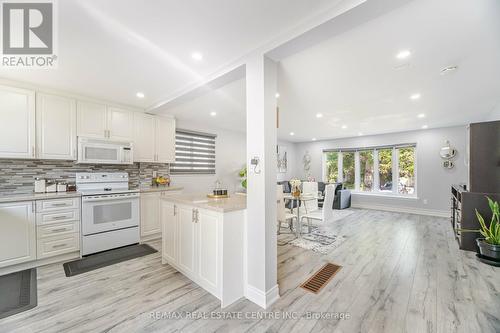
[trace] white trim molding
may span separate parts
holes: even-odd
[[[266,292],[263,291],[251,285],[246,285],[245,292],[245,296],[247,299],[260,306],[261,308],[266,309],[268,308],[280,298],[279,292],[279,288],[278,283]]]
[[[412,214],[429,216],[440,217],[448,218],[450,215],[449,211],[436,210],[416,208],[410,207],[398,206],[394,206],[374,204],[365,204],[353,203],[352,206],[354,208],[366,209],[386,211]]]

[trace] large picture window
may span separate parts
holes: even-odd
[[[367,193],[373,193],[388,194],[404,196],[416,196],[416,144],[406,144],[404,145],[386,146],[369,148],[325,150],[325,175],[324,179],[329,182],[342,182],[346,188],[356,191]]]

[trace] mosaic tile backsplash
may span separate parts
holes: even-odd
[[[127,172],[129,175],[129,185],[132,187],[151,185],[152,179],[153,171],[157,171],[158,175],[165,176],[169,174],[169,164],[135,163],[131,165],[99,165],[77,164],[72,161],[44,160],[22,160],[0,159],[0,192],[24,193],[33,191],[34,187],[34,178],[38,177],[50,180],[63,180],[74,183],[77,172]]]

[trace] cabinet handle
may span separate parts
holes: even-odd
[[[193,209],[192,212],[192,221],[194,224],[195,220],[195,209]]]
[[[68,229],[66,228],[60,228],[58,229],[53,229],[52,231],[53,233],[56,232],[60,232],[65,231]]]
[[[177,214],[177,210],[176,212],[177,208],[175,204],[173,208],[173,213],[175,217]]]
[[[56,244],[58,245],[54,245],[53,248],[59,248],[67,246],[67,244]]]
[[[32,146],[32,157],[35,157],[35,146]]]
[[[52,206],[56,206],[57,207],[61,206],[65,206],[68,204],[64,203],[53,203]]]
[[[55,220],[59,220],[69,218],[66,216],[56,216],[51,219]]]

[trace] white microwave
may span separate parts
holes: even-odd
[[[129,142],[121,142],[88,138],[82,137],[78,137],[78,163],[97,164],[133,164],[133,144]]]

